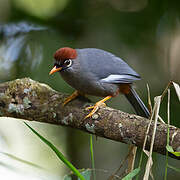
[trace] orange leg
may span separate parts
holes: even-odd
[[[93,109],[85,118],[85,119],[91,117],[92,117],[92,116],[99,108],[101,106],[106,103],[103,103],[112,97],[113,96],[108,95],[110,96],[108,96],[103,99],[99,101],[93,106],[87,107],[86,110]]]
[[[80,92],[76,91],[74,92],[73,93],[73,94],[67,97],[64,102],[63,105],[64,106],[71,101],[80,95]]]

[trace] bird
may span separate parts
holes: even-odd
[[[137,114],[138,115],[149,119],[150,113],[149,111],[135,90],[133,86],[134,82],[141,79],[140,75],[133,70],[125,61],[113,54],[104,50],[95,48],[88,48],[76,49],[68,47],[62,47],[57,50],[54,55],[54,66],[49,73],[49,76],[56,72],[59,72],[61,76],[69,85],[75,89],[74,93],[65,99],[63,105],[65,105],[77,97],[81,95],[91,95],[101,97],[103,97],[103,99],[95,103],[95,105],[85,108],[89,110],[92,109],[90,113],[84,119],[92,117],[95,112],[110,98],[115,97],[119,94],[124,94],[125,96],[132,106]]]

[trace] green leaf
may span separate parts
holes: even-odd
[[[180,156],[180,152],[173,152],[174,155],[178,157]]]
[[[168,164],[168,167],[178,172],[180,172],[180,169],[172,166]]]
[[[167,144],[166,147],[167,151],[172,153],[173,152],[174,152],[173,148],[171,148],[173,147]]]
[[[96,180],[95,165],[94,158],[93,143],[93,136],[94,135],[90,134],[90,146],[91,160],[92,167],[93,175],[93,180]]]
[[[179,157],[180,156],[180,152],[174,152],[173,148],[172,147],[172,146],[167,145],[166,147],[167,151],[173,154],[174,154],[174,155]]]
[[[59,150],[49,141],[42,136],[30,126],[25,122],[24,122],[27,127],[35,134],[46,144],[52,149],[60,160],[70,169],[74,172],[74,174],[78,176],[80,180],[85,180],[85,179],[77,169],[71,164]]]
[[[122,180],[130,180],[134,177],[140,172],[140,168],[137,168],[135,169],[123,178]]]

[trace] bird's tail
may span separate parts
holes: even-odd
[[[142,100],[140,98],[136,92],[133,88],[134,87],[131,87],[130,92],[127,94],[125,94],[126,97],[130,103],[133,107],[137,114],[137,115],[147,118],[151,117],[150,116],[149,110],[147,108],[144,104]]]

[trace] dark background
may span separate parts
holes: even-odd
[[[146,83],[150,88],[152,103],[154,97],[161,94],[170,80],[179,83],[180,79],[180,53],[179,49],[180,43],[180,4],[178,0],[118,0],[44,0],[0,0],[0,82],[25,77],[29,77],[33,79],[47,84],[58,91],[71,94],[74,90],[66,84],[60,77],[58,73],[52,76],[47,75],[53,65],[53,54],[58,48],[66,46],[77,48],[93,47],[103,49],[113,53],[125,60],[133,69],[141,75],[142,80],[134,85],[145,103],[147,103],[147,92]],[[12,154],[37,164],[45,168],[49,172],[56,175],[63,175],[69,172],[56,158],[52,152],[42,143],[32,135],[22,122],[11,120],[7,120],[1,118],[0,133],[7,145],[7,151]],[[56,144],[76,167],[81,168],[86,168],[91,167],[89,147],[89,134],[68,128],[36,123],[30,124],[43,135]],[[100,138],[94,140],[95,160],[97,172],[99,179],[103,179],[108,176],[117,169],[124,156],[126,155],[128,146],[123,144]],[[172,87],[171,94],[171,124],[180,127],[179,119],[178,117],[180,108],[177,96]],[[160,155],[154,154],[154,163],[153,170],[155,179],[163,179],[165,163],[165,157]],[[132,108],[128,103],[124,97],[120,95],[116,98],[111,99],[107,105],[130,113],[134,113]],[[167,97],[161,105],[161,116],[166,122]],[[180,175],[174,171],[168,170],[168,178],[179,179]],[[169,159],[170,163],[177,167],[180,167],[179,161]],[[100,98],[95,97],[90,97],[94,102]]]

